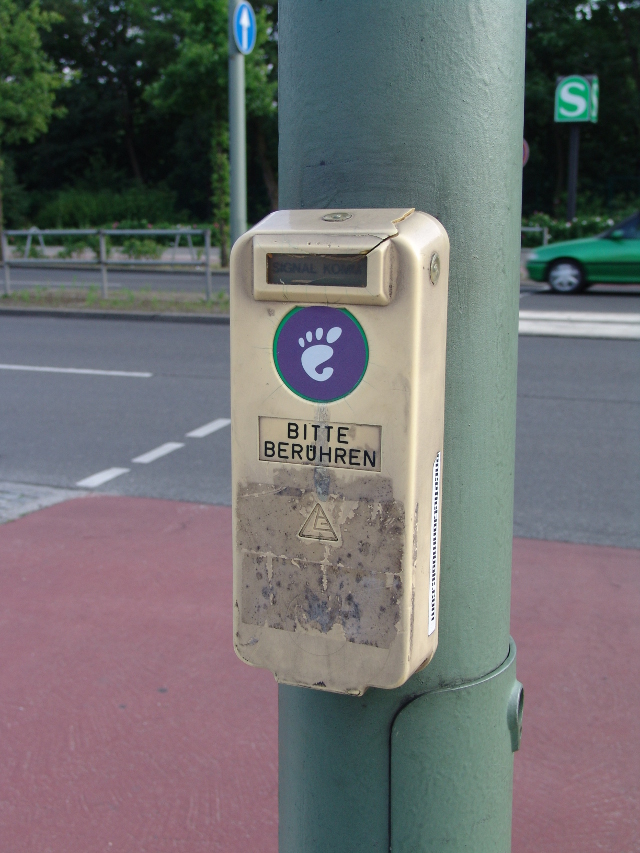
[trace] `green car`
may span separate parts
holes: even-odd
[[[595,283],[640,283],[640,211],[598,236],[554,243],[534,250],[526,264],[529,277],[535,281],[547,281],[555,292],[568,294],[581,292]]]

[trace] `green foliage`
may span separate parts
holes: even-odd
[[[620,202],[613,214],[586,212],[569,222],[563,219],[558,219],[546,213],[538,212],[522,219],[522,226],[536,226],[548,228],[549,243],[554,242],[594,236],[602,233],[618,222],[635,212],[638,207],[626,206]],[[522,237],[522,247],[530,247],[540,245],[542,241],[542,234],[538,232],[523,232]]]
[[[171,212],[160,213],[154,206],[144,212],[112,214],[118,218],[225,222],[225,208],[227,101],[227,0],[183,0],[179,3],[157,0],[40,0],[60,17],[43,36],[43,45],[55,66],[64,71],[70,82],[57,96],[67,113],[53,119],[49,133],[32,144],[20,143],[12,148],[17,174],[31,201],[25,218],[41,226],[40,213],[62,190],[86,190],[128,194],[133,186],[164,189],[174,195]],[[249,218],[256,222],[277,203],[277,118],[276,111],[277,43],[275,30],[276,4],[255,0],[259,26],[258,45],[247,61]],[[107,222],[102,216],[92,226]]]
[[[7,228],[16,229],[25,227],[28,222],[28,215],[31,201],[29,193],[17,179],[13,159],[8,153],[4,158],[4,169],[0,177],[5,216],[5,224]]]
[[[211,130],[211,215],[221,252],[223,266],[227,263],[229,218],[228,103],[228,0],[186,0],[180,6],[180,20],[184,36],[177,49],[174,61],[164,68],[158,80],[146,88],[145,96],[160,112],[178,118],[195,113],[205,118]],[[254,125],[253,141],[257,158],[261,166],[271,208],[277,205],[277,195],[274,205],[273,190],[275,181],[266,150],[264,124],[275,126],[277,114],[277,83],[274,72],[273,51],[274,30],[269,18],[272,7],[263,6],[257,10],[258,33],[254,51],[245,58],[247,120]]]
[[[96,257],[99,253],[99,238],[89,235],[81,237],[63,236],[65,237],[54,238],[56,243],[61,242],[63,247],[58,251],[57,256],[60,259],[79,258],[88,248]]]
[[[33,0],[26,7],[12,0],[0,0],[0,147],[24,140],[30,142],[46,131],[54,110],[55,91],[62,85],[63,79],[42,50],[40,31],[50,29],[60,16],[41,10],[38,0]]]
[[[146,227],[148,219],[154,222],[174,222],[180,218],[189,218],[183,210],[182,216],[175,210],[175,193],[166,190],[141,187],[133,187],[120,192],[107,189],[95,191],[84,189],[71,189],[61,190],[42,204],[36,212],[35,220],[40,228],[69,228],[114,227],[114,222],[124,227]],[[137,223],[132,225],[123,226],[123,221]],[[144,225],[137,224],[144,220]]]
[[[4,168],[3,153],[5,146],[23,141],[31,142],[39,135],[45,132],[55,111],[54,107],[55,91],[63,84],[63,77],[54,67],[42,49],[40,34],[42,30],[49,30],[58,17],[54,14],[42,11],[37,0],[33,0],[27,5],[11,0],[0,0],[0,235],[4,224],[2,185]],[[0,260],[3,251],[0,244]],[[10,200],[16,200],[15,194]]]
[[[161,257],[164,247],[155,240],[142,238],[131,237],[124,240],[123,247],[124,254],[133,259],[157,259]]]
[[[530,0],[527,4],[527,37],[525,111],[525,136],[531,148],[530,161],[524,169],[523,207],[526,212],[543,209],[559,217],[563,215],[567,180],[568,126],[553,123],[553,108],[556,77],[572,74],[598,74],[600,82],[600,111],[598,124],[581,124],[579,180],[579,204],[600,207],[618,193],[626,191],[628,201],[638,200],[640,168],[640,1],[591,0],[582,4],[572,0]]]
[[[548,214],[538,212],[529,217],[525,217],[522,222],[523,226],[536,226],[548,228],[549,243],[554,242],[592,236],[601,233],[613,224],[614,220],[603,216],[593,216],[577,217],[571,222],[555,219]],[[539,246],[542,242],[542,232],[523,232],[522,237],[522,247]]]
[[[229,153],[229,139],[228,126],[219,121],[215,126],[212,141],[212,216],[215,242],[221,247],[221,266],[228,267],[229,255],[230,180]]]

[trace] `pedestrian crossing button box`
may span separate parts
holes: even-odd
[[[232,482],[234,557],[234,646],[241,660],[272,670],[278,682],[359,696],[370,686],[393,689],[430,661],[437,647],[444,403],[449,242],[443,226],[431,215],[410,209],[276,211],[237,240],[231,255]]]

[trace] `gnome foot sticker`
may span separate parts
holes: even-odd
[[[275,335],[273,349],[275,364],[282,381],[297,395],[313,402],[330,402],[343,398],[353,391],[363,378],[368,362],[368,345],[364,330],[352,314],[344,308],[314,307],[296,308],[287,314],[280,324]]]
[[[326,381],[332,376],[334,371],[332,367],[324,367],[321,373],[317,370],[318,366],[329,360],[333,355],[334,351],[332,347],[318,342],[304,350],[301,357],[302,366],[308,376],[317,381]],[[327,344],[333,343],[342,335],[342,329],[336,326],[329,330],[326,338]],[[299,338],[299,345],[304,348],[314,339],[311,331],[306,331],[305,339]],[[319,327],[314,334],[317,341],[321,341],[325,331]]]

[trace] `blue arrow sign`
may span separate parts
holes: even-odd
[[[249,54],[254,48],[256,41],[257,30],[255,14],[251,5],[244,0],[236,6],[233,16],[233,33],[235,42],[238,49],[242,54]]]

